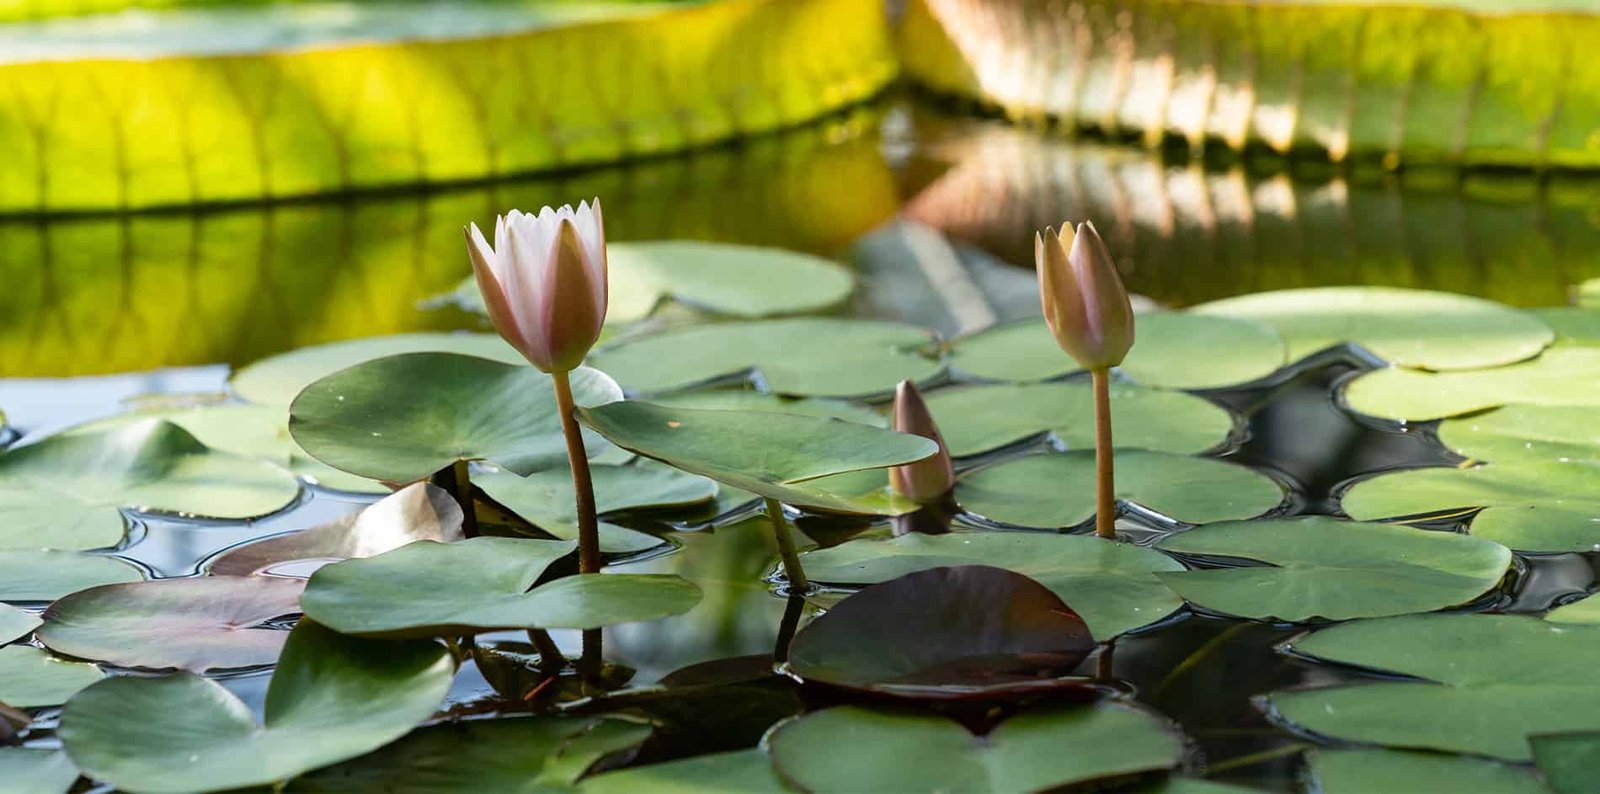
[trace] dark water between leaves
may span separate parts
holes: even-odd
[[[1037,311],[1030,261],[1032,230],[1068,218],[1094,217],[1127,269],[1131,287],[1163,304],[1180,305],[1262,289],[1353,283],[1389,284],[1478,294],[1522,306],[1566,303],[1569,287],[1600,272],[1600,186],[1508,180],[1405,184],[1387,178],[1361,184],[1321,174],[1302,179],[1166,162],[1143,151],[1055,139],[985,121],[959,120],[897,100],[775,138],[628,167],[428,194],[395,195],[200,213],[0,221],[0,401],[21,435],[35,435],[166,395],[222,392],[229,365],[324,340],[412,330],[480,327],[475,316],[426,304],[467,273],[458,228],[502,209],[603,196],[609,228],[621,239],[694,238],[776,245],[838,256],[854,263],[863,279],[849,313],[907,320],[953,334]],[[704,600],[685,616],[606,630],[606,654],[644,686],[666,679],[674,694],[643,692],[633,700],[666,724],[644,752],[657,758],[750,746],[770,723],[802,707],[793,687],[775,676],[753,676],[773,650],[788,604],[765,584],[773,553],[763,532],[667,532],[681,548],[627,564],[630,571],[679,573],[704,589]],[[1295,751],[1309,741],[1274,724],[1251,700],[1265,691],[1338,682],[1363,674],[1286,656],[1275,648],[1299,630],[1185,611],[1085,662],[1082,673],[1101,676],[1179,722],[1198,745],[1191,764],[1216,779],[1288,791],[1303,772]],[[1331,385],[1362,365],[1352,356],[1330,354],[1269,385],[1206,395],[1244,417],[1246,431],[1228,458],[1274,474],[1292,494],[1292,512],[1327,513],[1350,481],[1386,469],[1454,463],[1425,425],[1401,431],[1360,422],[1334,404]],[[151,518],[135,528],[121,554],[162,577],[195,575],[215,553],[255,537],[314,525],[358,510],[366,501],[317,491],[286,512],[246,525]],[[1512,582],[1472,608],[1535,612],[1585,592],[1596,583],[1594,559],[1570,554],[1522,558]],[[470,666],[459,679],[450,706],[461,714],[502,707],[489,678]],[[226,685],[259,709],[268,683],[266,671],[226,676]],[[799,525],[821,543],[837,543],[862,528],[806,519]],[[512,651],[520,636],[486,637]],[[556,638],[575,655],[576,632]]]

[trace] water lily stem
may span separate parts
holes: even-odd
[[[460,506],[463,514],[462,533],[465,538],[476,538],[479,534],[468,461],[458,460],[452,465],[451,476],[451,493]]]
[[[1091,371],[1094,396],[1096,467],[1097,481],[1096,506],[1096,534],[1103,538],[1114,539],[1116,511],[1111,413],[1109,395],[1109,368],[1100,368]]]
[[[783,565],[785,576],[789,583],[791,593],[802,593],[810,587],[800,561],[796,546],[781,504],[778,500],[767,498],[765,502],[766,513],[772,525],[776,542]]]
[[[566,663],[566,659],[555,642],[544,629],[529,629],[527,633],[529,638],[539,655],[539,669],[547,675],[556,675]]]
[[[565,371],[552,371],[552,376],[574,484],[579,533],[579,572],[585,574],[600,573],[601,557],[598,538],[598,524],[595,499],[589,464],[576,414],[569,373]]]

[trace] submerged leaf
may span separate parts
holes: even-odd
[[[930,392],[926,401],[953,455],[961,457],[978,454],[1046,433],[1070,449],[1094,448],[1093,391],[1088,383],[966,386]],[[1116,446],[1120,448],[1139,448],[1178,453],[1200,453],[1225,445],[1234,429],[1234,420],[1228,411],[1202,398],[1180,392],[1114,385],[1110,392]]]

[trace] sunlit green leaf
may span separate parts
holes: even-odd
[[[1600,465],[1600,413],[1592,407],[1574,406],[1508,405],[1487,413],[1447,420],[1439,424],[1438,435],[1443,444],[1464,457],[1499,464],[1530,462],[1576,462]]]
[[[1589,551],[1600,542],[1600,497],[1592,489],[1600,468],[1582,463],[1534,463],[1520,462],[1460,468],[1422,468],[1390,472],[1356,482],[1341,498],[1341,507],[1353,518],[1369,520],[1438,515],[1462,515],[1483,507],[1471,520],[1471,534],[1518,550],[1548,552]]]
[[[1546,790],[1535,776],[1523,769],[1484,759],[1472,757],[1375,749],[1353,750],[1320,749],[1311,754],[1311,768],[1320,791],[1326,794],[1389,794],[1400,791],[1473,792],[1477,794],[1538,794]]]
[[[1420,421],[1452,417],[1514,403],[1550,406],[1600,406],[1600,392],[1591,386],[1600,379],[1600,347],[1555,347],[1534,360],[1490,369],[1457,372],[1431,373],[1390,368],[1377,370],[1352,380],[1345,389],[1344,398],[1351,409],[1373,416],[1406,421]]]
[[[446,352],[485,358],[515,365],[526,364],[525,358],[495,334],[435,333],[417,333],[363,338],[298,349],[261,360],[243,368],[233,375],[230,382],[235,393],[251,402],[272,405],[288,406],[305,387],[334,373],[365,362],[405,353],[428,352]]]
[[[678,407],[713,410],[766,411],[836,419],[878,427],[886,427],[889,421],[885,415],[867,405],[840,399],[810,397],[794,398],[742,389],[712,389],[671,394],[651,399],[656,404]]]
[[[0,602],[51,601],[76,591],[105,584],[137,581],[144,578],[143,570],[116,557],[53,550],[39,551],[0,551]]]
[[[1092,448],[1094,441],[1093,391],[1088,383],[966,386],[932,391],[926,401],[952,454],[959,457],[981,453],[1048,432],[1056,441],[1070,448]],[[1149,389],[1118,384],[1110,388],[1115,445],[1125,448],[1140,448],[1179,453],[1198,453],[1224,445],[1235,427],[1230,412],[1202,398],[1180,392]]]
[[[104,676],[99,668],[92,664],[70,661],[52,656],[49,652],[27,645],[0,646],[0,702],[18,708],[30,708],[60,705],[81,689],[100,680]]]
[[[1545,615],[1545,619],[1550,622],[1592,625],[1600,623],[1600,598],[1587,597],[1555,608]]]

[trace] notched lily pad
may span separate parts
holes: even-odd
[[[603,514],[659,508],[680,508],[706,503],[715,497],[718,491],[716,482],[708,478],[680,471],[653,461],[641,460],[624,466],[592,465],[591,474],[598,513]],[[558,539],[575,540],[578,535],[574,490],[570,471],[564,468],[536,472],[526,477],[504,472],[475,475],[473,483],[498,504]],[[600,529],[601,550],[607,553],[630,553],[658,547],[664,542],[653,535],[602,522]]]
[[[267,665],[276,661],[289,632],[263,624],[273,619],[298,614],[303,582],[287,579],[256,577],[207,577],[168,579],[127,584],[104,585],[73,593],[53,603],[44,614],[44,624],[38,631],[40,641],[57,653],[124,667],[159,670],[178,669],[196,672]]]
[[[1360,519],[1420,519],[1464,516],[1482,507],[1471,519],[1471,535],[1524,551],[1537,552],[1591,551],[1600,541],[1600,496],[1592,492],[1600,467],[1579,463],[1493,463],[1465,468],[1424,468],[1390,472],[1357,482],[1341,496],[1341,506],[1348,515]]]
[[[0,702],[18,708],[34,708],[60,705],[65,702],[76,692],[102,679],[104,675],[96,665],[57,658],[44,650],[29,645],[10,645],[0,648]]]
[[[1387,794],[1400,791],[1472,792],[1476,794],[1540,794],[1546,790],[1537,777],[1524,769],[1485,759],[1461,756],[1377,749],[1345,750],[1319,749],[1310,755],[1310,766],[1319,791],[1329,794]]]
[[[34,613],[19,609],[0,602],[0,646],[22,638],[33,632],[41,622],[40,618]]]
[[[1096,646],[1083,619],[1048,588],[1020,574],[984,565],[931,568],[867,587],[840,602],[796,633],[789,649],[790,671],[804,682],[911,700],[940,700],[1001,697],[1088,688],[1084,679],[1067,677]]]
[[[1600,598],[1596,598],[1591,595],[1575,601],[1557,607],[1546,614],[1543,619],[1553,623],[1561,623],[1595,625],[1600,625]]]
[[[1600,381],[1600,347],[1555,347],[1534,360],[1488,369],[1458,372],[1428,373],[1391,368],[1376,370],[1349,381],[1342,396],[1349,408],[1367,415],[1403,421],[1422,421],[1453,417],[1510,404],[1600,407],[1600,392],[1592,385]]]
[[[1284,499],[1283,489],[1271,478],[1245,466],[1212,459],[1133,449],[1120,449],[1115,453],[1117,498],[1189,524],[1256,517],[1277,507]],[[990,520],[1012,525],[1041,528],[1073,527],[1095,517],[1095,458],[1092,449],[1065,453],[1032,455],[989,465],[966,474],[957,482],[956,498],[964,510]]]
[[[939,390],[928,395],[927,403],[953,456],[962,457],[978,454],[1047,433],[1068,449],[1093,448],[1093,391],[1087,383],[966,386]],[[1226,444],[1235,427],[1230,412],[1202,398],[1180,392],[1156,390],[1118,384],[1110,388],[1116,445],[1121,448],[1140,448],[1185,454],[1205,452]]]
[[[489,359],[515,365],[527,363],[521,354],[495,334],[439,333],[418,333],[364,338],[302,348],[260,360],[234,373],[230,380],[234,393],[249,402],[287,407],[305,387],[333,373],[372,360],[407,353],[427,352],[450,353]]]
[[[1509,550],[1498,544],[1460,534],[1314,517],[1214,524],[1171,535],[1156,545],[1159,549],[1183,554],[1251,560],[1268,565],[1191,570],[1156,574],[1161,581],[1185,599],[1204,608],[1240,617],[1289,621],[1344,620],[1431,611],[1467,603],[1499,585],[1513,561]]]
[[[143,570],[132,564],[115,557],[64,551],[0,551],[0,602],[28,602],[51,601],[74,592],[99,585],[138,581],[145,578]]]
[[[551,564],[575,550],[574,542],[482,537],[448,544],[420,541],[377,556],[328,565],[313,575],[301,600],[306,616],[344,634],[389,637],[435,637],[505,629],[591,629],[609,625],[652,620],[689,611],[701,598],[698,587],[676,575],[596,574],[564,577],[533,587]]]
[[[678,390],[723,379],[746,378],[756,372],[764,390],[787,396],[866,397],[888,394],[900,380],[927,381],[943,370],[939,358],[924,354],[935,342],[933,333],[910,325],[866,320],[803,318],[799,319],[728,323],[693,327],[656,334],[604,348],[591,356],[590,364],[609,373],[631,393],[651,394]]]
[[[363,477],[396,482],[420,481],[458,461],[487,460],[519,474],[566,465],[567,454],[551,378],[535,369],[451,353],[411,353],[374,360],[334,373],[306,387],[291,406],[290,430],[298,444],[314,457],[335,468]],[[581,367],[572,373],[572,388],[578,405],[596,405],[621,399],[621,392],[604,373]],[[591,456],[604,450],[603,442],[589,437],[586,444]]]

